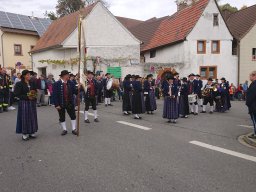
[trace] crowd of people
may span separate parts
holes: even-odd
[[[207,110],[211,115],[215,112],[223,113],[231,109],[231,101],[234,97],[237,89],[224,78],[220,80],[208,79],[206,85],[203,85],[200,75],[190,74],[188,77],[180,78],[178,73],[168,76],[160,81],[157,81],[151,73],[144,78],[137,75],[128,74],[124,79],[114,80],[112,75],[108,73],[105,75],[96,75],[90,71],[87,72],[85,82],[81,83],[79,81],[80,77],[65,70],[61,72],[59,78],[55,81],[53,75],[48,75],[47,79],[43,74],[38,79],[36,73],[31,71],[25,70],[20,74],[19,72],[16,78],[8,76],[4,68],[0,68],[0,112],[16,109],[12,105],[16,99],[18,102],[18,114],[16,132],[22,135],[22,140],[28,140],[36,137],[35,134],[38,130],[36,108],[46,105],[52,105],[57,109],[63,137],[68,133],[66,125],[66,113],[70,116],[73,134],[78,136],[76,125],[76,112],[78,105],[78,92],[80,89],[80,102],[85,104],[84,113],[84,123],[90,123],[88,116],[90,108],[93,110],[94,122],[99,122],[97,110],[97,105],[104,103],[106,107],[113,106],[112,101],[116,99],[116,95],[118,95],[118,99],[123,101],[122,110],[124,115],[129,115],[133,114],[134,119],[142,119],[141,114],[147,113],[152,116],[157,109],[157,104],[156,100],[163,96],[163,110],[162,117],[170,123],[176,124],[179,118],[188,118],[190,114],[196,116],[200,113],[207,113]],[[243,99],[249,100],[253,97],[247,82],[242,86]],[[250,113],[255,125],[255,116]]]

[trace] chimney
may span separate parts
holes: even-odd
[[[177,11],[183,10],[185,8],[190,6],[199,1],[201,0],[176,0],[177,7]]]

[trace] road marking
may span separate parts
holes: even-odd
[[[88,113],[89,116],[94,116],[94,114],[92,113]],[[81,114],[84,114],[84,111],[80,111]],[[99,115],[98,114],[98,116],[99,116]]]
[[[140,125],[133,124],[128,122],[122,121],[118,121],[116,122],[124,125],[126,125],[140,129],[148,131],[152,129],[152,128],[145,127]]]
[[[256,157],[240,153],[233,151],[218,147],[204,143],[197,141],[191,141],[188,143],[192,144],[205,148],[215,151],[216,151],[229,155],[241,158],[247,160],[251,161],[256,162]]]
[[[239,127],[243,127],[253,129],[253,126],[243,125],[238,125]]]

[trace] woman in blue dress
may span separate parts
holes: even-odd
[[[167,77],[168,85],[167,83],[163,85],[164,103],[163,118],[170,120],[167,122],[176,124],[179,117],[179,111],[178,98],[178,94],[179,90],[177,85],[174,83],[174,79],[173,77],[169,77],[168,79]]]

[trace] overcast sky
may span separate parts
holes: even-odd
[[[114,15],[144,20],[154,17],[159,17],[173,14],[177,8],[174,0],[107,0],[110,4],[110,10]],[[32,15],[32,11],[34,14],[34,16],[43,17],[45,11],[47,10],[54,11],[56,4],[57,0],[0,0],[0,10],[16,13],[28,15]],[[250,6],[256,3],[256,0],[221,0],[221,4],[229,3],[234,6],[240,8],[244,5]]]

